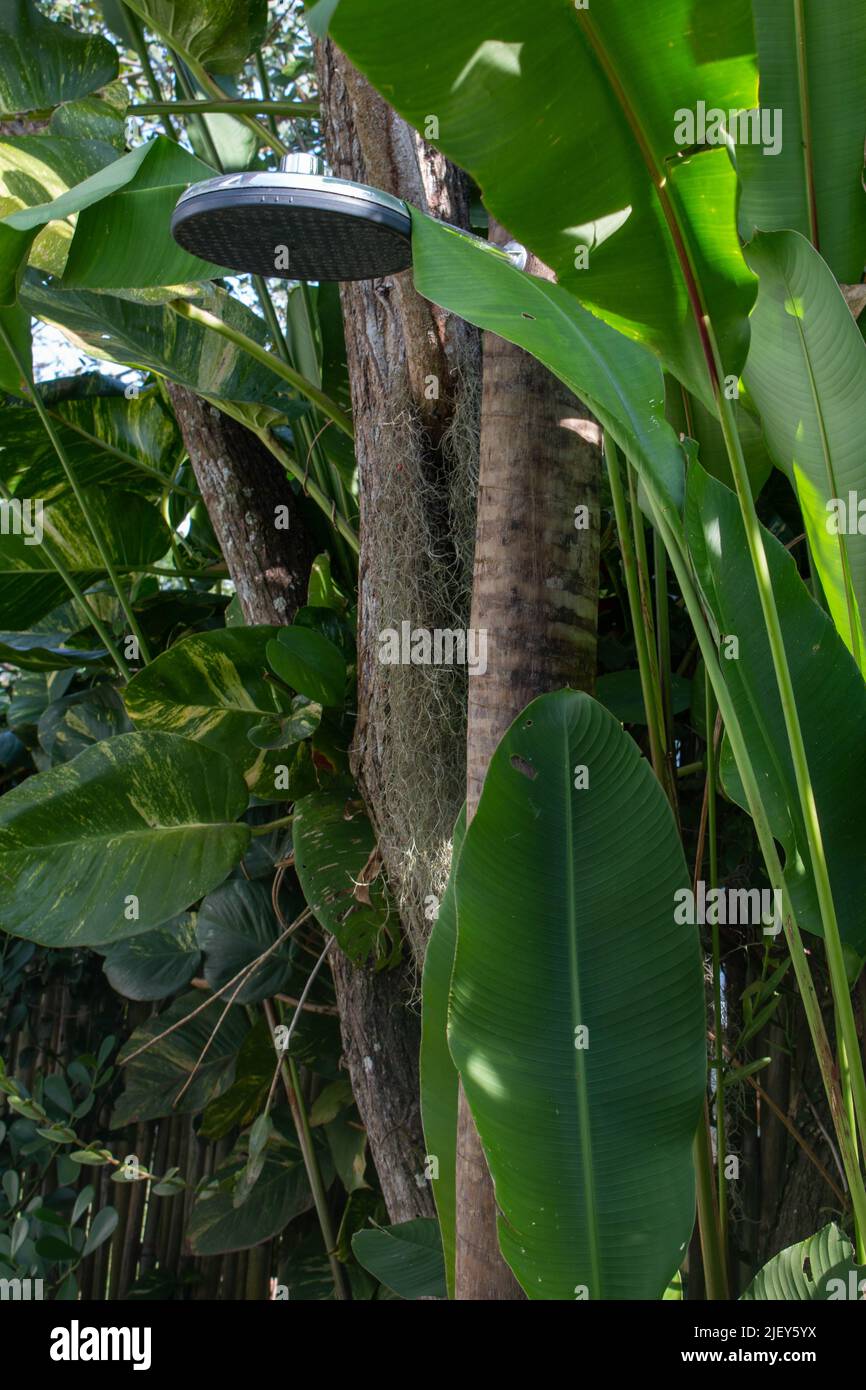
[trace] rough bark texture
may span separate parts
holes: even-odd
[[[313,549],[302,525],[285,473],[254,435],[185,388],[172,385],[168,388],[196,477],[248,623],[288,624],[305,597]],[[331,958],[346,1062],[390,1217],[394,1222],[434,1213],[429,1189],[415,1184],[415,1173],[423,1173],[423,1145],[419,1108],[418,1065],[419,1028],[417,1016],[405,1007],[406,982],[402,971],[374,975],[354,968],[337,952]],[[275,506],[289,507],[290,525],[285,530],[274,527]]]
[[[489,332],[484,335],[479,492],[471,625],[488,633],[488,667],[484,677],[470,680],[467,755],[467,819],[474,815],[490,756],[515,717],[537,695],[566,686],[592,691],[595,679],[598,589],[600,440],[597,425],[570,392],[536,360]],[[467,1300],[510,1300],[524,1296],[498,1251],[495,1195],[478,1135],[461,1087],[458,1108],[456,1297]],[[588,529],[575,528],[575,507],[588,507]],[[550,278],[545,266],[530,257],[528,272]],[[491,227],[491,238],[502,244],[509,239],[503,228]]]
[[[429,925],[423,913],[424,896],[445,886],[430,881],[430,864],[435,861],[447,872],[447,849],[464,788],[465,673],[440,673],[379,663],[379,633],[406,620],[430,628],[467,624],[473,498],[461,499],[470,511],[464,557],[460,555],[453,519],[454,471],[462,466],[473,479],[477,463],[477,421],[468,425],[470,461],[454,454],[454,416],[481,369],[477,330],[418,296],[410,272],[341,286],[359,477],[360,515],[358,712],[353,767],[377,833],[388,877],[397,892],[404,924],[420,961]],[[454,224],[469,225],[466,180],[398,117],[329,41],[318,45],[321,113],[328,161],[334,174],[374,185]],[[406,808],[407,785],[414,785],[414,806]],[[414,758],[414,771],[401,760]]]
[[[263,444],[247,429],[186,388],[168,382],[168,389],[196,479],[248,623],[290,623],[297,608],[304,604],[313,551],[285,473]],[[275,523],[279,505],[288,508],[289,527],[281,529]]]

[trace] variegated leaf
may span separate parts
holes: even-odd
[[[182,911],[219,884],[242,855],[250,840],[249,827],[235,823],[247,808],[246,784],[226,758],[198,743],[164,733],[130,733],[102,741],[70,761],[27,780],[0,798],[0,930],[46,945],[60,947],[103,944],[155,927]]]

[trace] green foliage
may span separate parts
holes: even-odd
[[[780,1252],[760,1270],[742,1295],[742,1301],[784,1300],[789,1301],[827,1300],[829,1279],[839,1279],[847,1286],[852,1273],[858,1288],[862,1269],[858,1271],[854,1263],[851,1243],[835,1223],[826,1226],[816,1234]]]
[[[866,347],[829,267],[801,235],[788,231],[757,236],[749,247],[748,260],[759,277],[759,294],[752,320],[753,346],[743,379],[760,414],[770,455],[796,490],[810,544],[810,552],[834,623],[862,669],[866,663],[863,628],[866,599],[866,537],[859,531],[859,513],[849,516],[851,495],[857,497],[863,471],[863,400],[866,393]],[[844,503],[844,514],[832,505],[835,498]]]
[[[786,854],[785,875],[801,927],[821,935],[822,924],[802,813],[800,809],[768,642],[763,628],[753,621],[759,598],[748,560],[742,523],[733,494],[694,465],[689,473],[686,521],[690,551],[701,588],[718,632],[737,637],[737,656],[725,662],[726,676],[748,746],[750,762],[761,780],[762,796],[774,833]],[[866,772],[859,743],[849,743],[850,721],[866,720],[866,687],[830,618],[813,602],[791,558],[772,536],[764,532],[764,548],[779,611],[812,778],[812,788],[823,831],[843,942],[862,955],[866,952],[866,912],[856,887],[862,870],[861,846],[847,831],[866,814]],[[721,773],[728,794],[745,806],[745,793],[728,742],[722,748]]]
[[[439,120],[433,137],[447,155],[470,173],[483,191],[488,212],[554,271],[561,286],[617,328],[655,348],[667,368],[698,396],[708,392],[698,324],[690,311],[686,254],[716,329],[727,370],[738,371],[745,359],[754,286],[736,238],[736,176],[724,148],[708,149],[690,158],[676,158],[675,110],[695,109],[699,100],[728,112],[757,105],[757,72],[750,0],[735,0],[724,9],[724,44],[719,43],[719,18],[711,8],[684,0],[645,0],[583,8],[551,0],[528,7],[519,0],[424,1],[409,9],[398,0],[342,0],[329,26],[334,39],[409,121],[423,131],[430,112]],[[435,63],[417,39],[419,28],[438,36]],[[579,248],[589,249],[588,266],[581,268]]]
[[[249,828],[234,823],[246,808],[247,796],[243,780],[224,756],[202,745],[164,733],[131,733],[96,744],[69,763],[60,764],[7,793],[0,802],[0,920],[5,931],[50,945],[103,944],[162,924],[224,878],[248,844]]]
[[[102,35],[83,33],[64,24],[47,19],[32,0],[7,0],[0,23],[0,115],[6,117],[53,107],[87,95],[117,76],[117,52]]]
[[[405,1299],[442,1298],[446,1293],[441,1240],[437,1223],[431,1219],[418,1219],[396,1225],[359,1230],[352,1238],[352,1249],[362,1265],[399,1297]]]
[[[565,691],[535,699],[510,728],[492,757],[477,811],[466,833],[456,873],[457,946],[451,990],[449,1041],[495,1183],[502,1251],[529,1298],[569,1299],[583,1286],[591,1298],[660,1298],[686,1249],[694,1217],[691,1150],[705,1083],[704,1014],[697,933],[674,922],[670,904],[689,876],[669,806],[647,763],[613,717],[587,695]]]

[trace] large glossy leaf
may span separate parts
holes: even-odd
[[[783,231],[757,236],[748,249],[749,262],[759,276],[760,291],[752,319],[752,344],[743,379],[759,412],[771,457],[791,481],[798,495],[811,547],[832,616],[848,647],[866,663],[863,629],[866,610],[866,535],[858,533],[855,501],[854,534],[833,534],[827,502],[840,498],[850,521],[849,491],[860,497],[865,492],[863,402],[866,397],[866,345],[832,275],[822,259],[799,233]]]
[[[827,1298],[826,1284],[828,1277],[839,1277],[847,1281],[848,1274],[855,1270],[851,1243],[836,1223],[828,1225],[811,1237],[787,1248],[772,1258],[758,1273],[741,1296],[741,1301],[785,1300],[789,1301],[823,1300]]]
[[[48,390],[42,395],[77,479],[84,485],[109,485],[156,495],[166,487],[182,458],[183,445],[175,421],[154,388],[130,398],[107,382],[104,394],[89,394],[74,399],[55,399]],[[22,403],[0,409],[0,467],[9,490],[23,497],[39,497],[46,503],[70,488],[56,452],[34,408]]]
[[[105,289],[173,285],[220,274],[220,268],[184,252],[169,234],[170,215],[181,191],[190,183],[210,177],[214,171],[176,143],[160,135],[59,194],[53,200],[11,212],[4,220],[0,249],[4,253],[3,283],[20,278],[20,268],[39,229],[77,214],[76,228],[65,262],[63,284],[73,287]],[[17,250],[18,266],[10,263]]]
[[[53,275],[62,274],[73,233],[72,225],[62,219],[48,222],[38,219],[34,230],[21,230],[6,220],[34,206],[52,202],[72,186],[87,179],[116,158],[116,150],[102,141],[75,139],[43,134],[5,137],[0,143],[0,243],[0,304],[14,303],[23,260],[29,258],[33,265]]]
[[[105,956],[103,970],[112,988],[125,997],[136,1000],[160,1000],[175,994],[187,985],[198,969],[202,957],[196,941],[194,924],[189,915],[184,914],[178,921],[117,943],[109,949]]]
[[[866,111],[863,96],[863,74],[866,69],[866,27],[861,0],[798,0],[753,0],[760,73],[760,103],[763,110],[782,113],[782,147],[776,156],[765,157],[757,146],[741,146],[736,153],[743,186],[741,218],[746,238],[757,230],[792,229],[813,240],[838,279],[849,284],[860,281],[866,259],[866,200],[862,184]],[[810,186],[813,191],[814,215],[810,206]],[[803,31],[798,37],[798,13]]]
[[[210,1183],[203,1188],[194,1205],[189,1226],[189,1239],[195,1254],[208,1255],[244,1249],[258,1244],[277,1234],[291,1221],[312,1206],[312,1198],[300,1151],[295,1140],[288,1137],[288,1126],[283,1120],[284,1134],[277,1134],[278,1142],[269,1144],[261,1172],[250,1193],[240,1205],[234,1204],[238,1181],[246,1164],[248,1153],[248,1136],[241,1140],[230,1158],[218,1169]],[[334,1177],[324,1143],[318,1144],[320,1158],[326,1166],[325,1178],[329,1183]]]
[[[225,273],[220,266],[191,255],[180,248],[170,233],[170,218],[178,198],[189,184],[212,177],[213,169],[161,135],[144,147],[145,154],[129,180],[106,197],[88,200],[80,211],[64,272],[63,285],[76,288],[123,289],[181,285],[191,281],[210,279]],[[79,190],[74,189],[67,196],[71,201]]]
[[[706,1073],[702,971],[697,932],[674,922],[674,896],[690,879],[669,805],[647,762],[613,716],[587,695],[567,690],[537,698],[514,723],[492,757],[478,808],[466,833],[456,878],[458,934],[451,998],[450,1044],[489,1164],[500,1212],[499,1237],[503,1253],[530,1299],[660,1299],[683,1256],[694,1222],[692,1143],[700,1112]]]
[[[130,732],[131,728],[119,694],[111,684],[103,683],[52,702],[40,717],[37,731],[40,745],[52,764],[70,761],[95,743],[118,734]]]
[[[267,676],[266,648],[279,629],[268,625],[201,632],[185,638],[153,661],[130,681],[125,692],[126,707],[137,728],[164,730],[198,740],[224,753],[242,773],[251,792],[264,799],[287,800],[286,789],[277,785],[277,768],[288,762],[284,750],[266,750],[254,746],[247,735],[267,718],[291,713],[292,697]]]
[[[52,114],[49,128],[52,134],[75,140],[95,140],[113,147],[118,155],[123,155],[126,145],[126,115],[130,100],[129,89],[123,79],[118,79],[103,88],[97,93],[60,105]]]
[[[267,0],[128,0],[129,8],[139,15],[146,25],[183,57],[215,73],[234,74],[243,66],[245,60],[264,40],[268,20]]]
[[[31,526],[29,535],[8,533],[0,536],[0,627],[24,628],[44,617],[69,597],[69,589],[47,557],[44,545],[30,543],[35,532]],[[121,568],[152,565],[163,557],[169,546],[169,532],[158,510],[139,495],[116,491],[111,493],[96,487],[82,489],[88,515],[99,529],[114,565]],[[70,492],[42,509],[43,536],[85,589],[104,573],[102,559],[74,496]]]
[[[662,495],[677,509],[681,504],[683,465],[677,439],[664,416],[664,387],[661,369],[646,349],[622,336],[581,306],[573,296],[558,286],[519,271],[499,249],[413,210],[413,255],[415,286],[421,294],[466,319],[521,346],[543,362],[582,399],[630,457],[655,480]]]
[[[438,1216],[448,1293],[453,1298],[455,1270],[456,1172],[456,1144],[458,1105],[458,1075],[449,1051],[447,1034],[448,1008],[457,932],[455,879],[466,826],[465,806],[459,814],[454,830],[451,869],[448,885],[437,912],[425,955],[422,983],[422,1034],[420,1056],[420,1094],[427,1163],[433,1160],[432,1183]]]
[[[429,1218],[420,1218],[395,1225],[358,1230],[352,1239],[352,1250],[359,1262],[371,1273],[401,1298],[411,1300],[422,1298],[445,1298],[446,1288],[441,1239],[437,1222]]]
[[[296,416],[303,407],[286,382],[253,357],[216,336],[210,329],[175,313],[168,304],[146,304],[106,294],[60,289],[30,271],[25,277],[20,292],[22,305],[33,315],[57,326],[88,354],[131,366],[146,368],[218,402],[222,408],[248,424],[264,426],[280,418]],[[199,300],[208,310],[264,347],[267,337],[262,320],[237,299],[212,286],[202,286]]]
[[[270,885],[265,882],[234,879],[207,896],[201,904],[196,921],[196,938],[204,956],[204,976],[213,989],[219,989],[273,945],[279,930],[272,903]],[[257,1003],[272,996],[285,988],[292,971],[290,943],[286,942],[251,975],[236,995],[233,987],[225,997],[243,1005]],[[304,908],[300,899],[289,907],[288,901],[281,903],[288,922]]]
[[[339,650],[332,641],[320,632],[308,627],[296,625],[279,629],[274,641],[268,643],[267,656],[272,668],[280,678],[299,693],[324,706],[338,706],[344,701],[346,682],[346,664]]]
[[[100,664],[107,660],[108,654],[104,649],[78,649],[69,646],[66,634],[52,632],[47,629],[21,633],[0,632],[0,661],[25,670],[46,672],[68,668],[76,668],[90,664]]]
[[[174,1000],[163,1013],[154,1016],[134,1031],[119,1053],[120,1063],[147,1042],[152,1044],[123,1068],[124,1090],[114,1107],[110,1123],[114,1128],[180,1113],[196,1113],[227,1089],[233,1079],[238,1053],[250,1031],[243,1010],[231,1010],[222,1023],[183,1097],[177,1100],[180,1090],[189,1077],[214,1029],[218,1004],[198,1014],[157,1041],[157,1037],[190,1016],[203,1002],[200,993],[194,990]]]
[[[88,94],[116,78],[118,65],[117,53],[111,44],[99,34],[82,32],[67,25],[47,19],[32,0],[5,0],[0,15],[0,117],[52,107]]]
[[[686,160],[676,138],[678,109],[695,110],[699,101],[727,111],[755,105],[757,80],[750,0],[734,0],[721,11],[690,0],[619,0],[579,7],[560,0],[473,0],[421,0],[409,7],[401,0],[341,0],[330,25],[337,43],[395,107],[474,177],[493,216],[555,271],[559,283],[617,327],[653,346],[684,384],[707,397],[708,382],[694,304],[689,303],[686,263],[690,259],[699,289],[693,292],[713,317],[727,371],[739,372],[747,347],[746,317],[754,292],[736,235],[735,176],[725,149],[710,149]],[[589,247],[589,268],[577,269],[576,249]]]
[[[292,828],[296,871],[306,901],[321,925],[331,932],[346,955],[360,964],[373,954],[379,967],[389,965],[400,957],[399,918],[379,865],[370,876],[370,864],[377,843],[362,803],[345,789],[313,793],[295,802]]]
[[[228,760],[214,750],[170,734],[132,732],[95,745],[73,760],[27,780],[0,798],[0,929],[50,946],[99,945],[157,926],[186,908],[224,879],[250,841],[247,825],[234,823],[247,807],[247,788]]]
[[[722,661],[725,678],[736,709],[772,832],[784,850],[786,879],[800,927],[821,935],[821,920],[798,793],[765,625],[755,620],[759,599],[737,500],[731,492],[695,465],[690,469],[687,490],[686,529],[690,554],[716,632],[738,638],[737,658]],[[764,530],[764,548],[781,624],[842,939],[860,955],[866,954],[866,909],[860,889],[866,840],[866,747],[850,731],[866,725],[866,686],[828,615],[813,601],[786,549]],[[721,770],[726,791],[745,808],[746,798],[727,739],[722,747]]]

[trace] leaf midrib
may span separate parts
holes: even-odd
[[[583,1188],[592,1282],[591,1297],[599,1298],[603,1296],[595,1186],[593,1146],[585,1050],[575,1048],[577,1081],[576,1100],[583,1158]],[[574,824],[571,777],[572,760],[567,725],[563,723],[564,754],[561,760],[565,773],[565,841],[569,864],[566,879],[569,955],[569,980],[572,1010],[572,1019],[577,1019],[578,1027],[582,1022],[582,1006],[578,963],[575,882],[573,869],[574,847],[573,832]]]
[[[51,841],[4,847],[0,841],[0,859],[6,854],[24,853],[29,854],[37,850],[53,851],[59,849],[69,849],[104,843],[149,838],[157,835],[183,831],[213,831],[233,826],[240,826],[241,822],[223,820],[222,821],[185,823],[174,826],[159,826],[119,832],[106,832],[97,836],[81,835],[72,840]],[[0,831],[10,828],[0,826]]]

